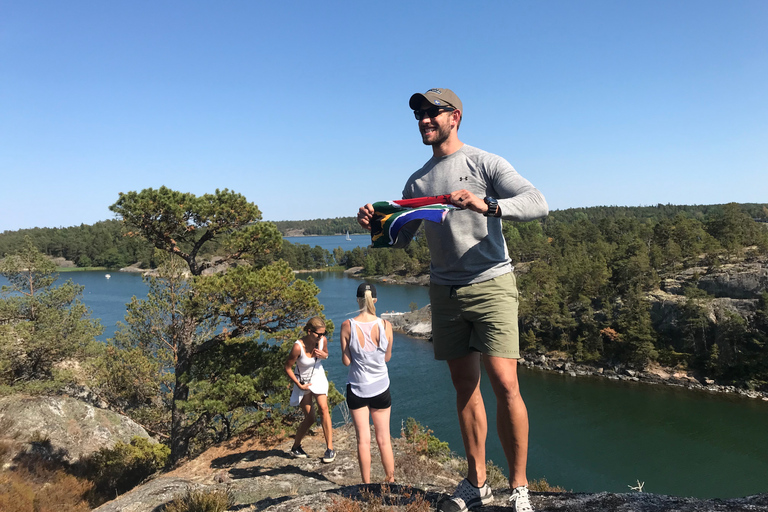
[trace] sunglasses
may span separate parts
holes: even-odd
[[[421,120],[426,117],[429,118],[433,118],[437,117],[440,113],[445,112],[451,112],[457,109],[450,107],[442,107],[434,106],[427,109],[422,109],[414,110],[414,115],[417,120]]]
[[[322,332],[322,333],[316,331],[312,331],[319,337],[321,337],[326,335],[326,332]]]

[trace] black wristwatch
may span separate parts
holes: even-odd
[[[496,198],[490,197],[484,197],[484,201],[488,207],[488,209],[483,215],[487,217],[495,217],[498,211],[498,202]]]

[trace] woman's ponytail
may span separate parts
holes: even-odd
[[[358,297],[357,299],[360,310],[376,316],[376,309],[374,301],[372,294],[370,290],[366,290],[364,297]]]

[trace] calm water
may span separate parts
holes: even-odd
[[[312,247],[319,246],[324,249],[331,251],[336,248],[340,247],[345,250],[351,250],[357,247],[366,247],[371,245],[371,239],[369,234],[352,234],[349,241],[344,235],[328,236],[311,236],[287,237],[283,238],[291,243],[308,245]]]
[[[531,420],[528,478],[546,478],[549,482],[579,492],[630,492],[627,486],[641,480],[647,492],[684,496],[726,498],[768,492],[768,402],[694,392],[673,388],[549,374],[521,368],[520,382]],[[411,416],[434,431],[435,435],[461,454],[463,450],[456,418],[454,397],[446,365],[433,359],[431,343],[396,334],[390,366],[393,400],[392,433],[398,436],[401,420]],[[60,275],[85,286],[84,301],[105,326],[104,338],[111,336],[132,295],[143,296],[147,291],[139,275],[112,272],[108,281],[102,272],[79,272]],[[331,357],[325,364],[331,379],[343,389],[347,370],[341,363],[338,351],[338,329],[342,321],[355,313],[354,292],[360,280],[335,273],[299,274],[301,279],[311,275],[321,289],[319,298],[337,328],[330,343]],[[412,301],[420,307],[429,303],[426,287],[379,284],[379,311],[406,311]],[[495,407],[490,388],[485,378],[483,390],[489,415],[488,457],[508,470],[495,433]]]

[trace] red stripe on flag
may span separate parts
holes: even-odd
[[[410,199],[406,199],[391,201],[403,207],[419,207],[438,204],[452,205],[450,198],[450,194],[443,194],[445,195],[426,197],[422,197]]]

